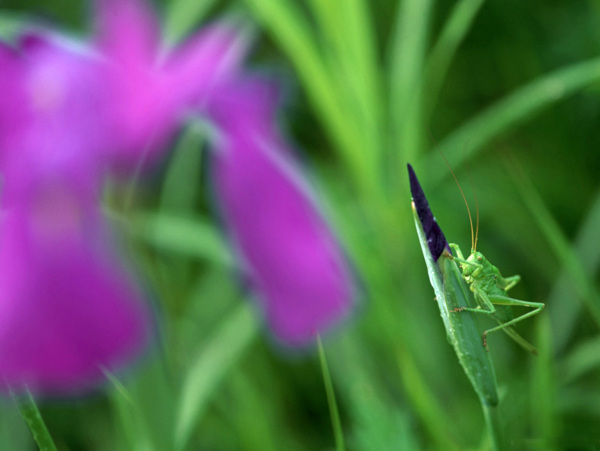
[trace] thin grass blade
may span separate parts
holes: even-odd
[[[410,161],[422,151],[423,115],[423,98],[424,66],[429,30],[429,24],[433,4],[432,0],[404,0],[399,4],[394,30],[394,36],[392,42],[389,87],[391,103],[390,109],[392,121],[391,128],[395,134],[394,144],[390,148],[392,153],[390,157],[391,167],[395,170],[400,166],[399,161]]]
[[[426,117],[430,117],[437,102],[440,90],[456,52],[465,38],[470,29],[472,24],[485,0],[459,0],[455,5],[428,57],[425,68],[427,84],[426,109]]]
[[[188,33],[203,19],[216,2],[216,0],[173,0],[169,2],[169,7],[167,11],[165,25],[165,33],[170,42],[176,42],[183,38]]]
[[[519,188],[522,198],[530,211],[533,220],[544,236],[558,259],[563,262],[565,269],[573,281],[575,289],[579,292],[584,306],[597,326],[600,327],[600,293],[589,276],[588,272],[543,201],[534,185],[520,166],[513,162],[509,165],[515,182]]]
[[[223,266],[234,267],[235,261],[224,238],[214,225],[199,218],[190,218],[164,214],[148,213],[138,213],[130,219],[130,231],[136,237],[160,249],[186,256],[209,261]]]
[[[565,67],[537,79],[510,94],[467,122],[439,143],[439,148],[448,158],[455,171],[466,161],[472,158],[496,137],[523,122],[543,109],[599,81],[600,77],[600,58],[595,58],[590,60]],[[437,152],[430,152],[424,164],[431,169],[427,181],[434,186],[444,180],[448,175],[448,171],[444,171]]]
[[[563,268],[547,299],[548,304],[553,307],[548,311],[553,324],[560,324],[560,327],[553,327],[553,340],[556,353],[560,354],[567,346],[576,330],[577,321],[580,317],[583,302],[575,289],[567,268]],[[600,190],[590,207],[586,216],[575,239],[574,248],[576,255],[587,275],[588,279],[593,279],[600,266],[600,240],[597,239],[600,228]],[[564,302],[578,297],[581,302]]]
[[[352,125],[352,119],[346,113],[340,100],[340,93],[335,80],[330,77],[327,66],[319,49],[315,35],[304,13],[294,2],[287,0],[245,0],[270,32],[291,60],[317,114],[333,142],[337,145],[336,149],[347,165],[354,180],[364,191],[371,193],[377,190],[377,168],[370,166],[369,155],[363,150],[361,131]]]
[[[27,424],[35,441],[37,444],[40,451],[56,451],[57,449],[55,444],[37,406],[37,405],[32,395],[28,390],[20,394],[13,394],[13,398],[17,404],[23,418]]]
[[[344,451],[345,449],[343,432],[337,404],[331,376],[329,370],[325,353],[322,343],[320,335],[317,335],[317,343],[319,358],[321,366],[324,384],[329,407],[332,425],[335,441],[337,451]]]
[[[250,303],[244,303],[237,308],[228,319],[223,322],[208,342],[202,346],[187,373],[183,382],[176,414],[176,426],[174,439],[175,449],[180,450],[184,449],[193,431],[194,426],[206,408],[218,385],[243,354],[257,335],[259,328],[259,323]]]

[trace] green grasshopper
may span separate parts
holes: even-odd
[[[488,314],[500,324],[483,332],[483,345],[487,348],[487,333],[502,330],[525,349],[537,355],[536,349],[521,336],[516,331],[512,326],[517,323],[540,312],[544,307],[545,303],[524,301],[510,297],[507,292],[519,282],[520,276],[503,277],[498,269],[487,260],[482,253],[477,251],[474,246],[469,256],[466,260],[458,244],[450,244],[451,249],[455,251],[458,256],[453,258],[458,262],[462,271],[462,276],[474,294],[478,307],[474,308],[464,307],[455,308],[454,312],[467,311]],[[519,306],[532,308],[532,310],[517,317],[513,316],[512,306]]]
[[[463,191],[453,171],[448,165],[458,186],[466,205],[471,227],[471,253],[466,260],[458,244],[449,243],[450,248],[457,253],[456,257],[448,255],[459,263],[462,272],[462,276],[474,294],[475,299],[478,304],[477,308],[463,307],[454,308],[454,312],[468,311],[476,313],[483,313],[489,315],[500,324],[483,332],[482,338],[484,347],[489,350],[487,343],[487,333],[502,330],[526,350],[537,355],[537,350],[514,329],[513,325],[527,318],[538,314],[545,307],[545,303],[524,301],[510,297],[507,292],[520,281],[520,276],[516,275],[508,277],[503,277],[497,267],[488,261],[481,252],[476,251],[479,223],[479,217],[477,213],[477,222],[475,234],[473,237],[473,224],[469,206]],[[512,306],[528,307],[534,309],[516,318],[513,314]]]

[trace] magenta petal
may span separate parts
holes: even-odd
[[[224,22],[207,27],[173,50],[165,64],[164,69],[168,76],[172,92],[186,105],[203,100],[212,93],[212,89],[217,82],[221,83],[236,73],[243,59],[246,55],[248,41],[233,25]]]
[[[25,113],[25,94],[21,85],[23,77],[23,68],[15,51],[0,42],[0,87],[2,94],[2,100],[0,103],[0,161],[6,152],[6,144],[7,138],[23,120],[23,116]]]
[[[84,245],[78,237],[64,237],[55,242],[49,238],[55,230],[41,230],[38,237],[32,226],[36,221],[22,212],[8,212],[4,220],[0,232],[0,346],[0,375],[5,386],[17,390],[26,386],[30,389],[43,394],[70,394],[92,386],[104,379],[104,370],[115,371],[139,352],[147,338],[147,313],[138,301],[135,291],[111,263],[103,259]]]
[[[141,63],[148,67],[154,65],[158,56],[160,33],[160,27],[156,16],[146,1],[136,0],[96,0],[96,9],[98,42],[101,52],[108,54],[115,60],[122,64],[137,64]]]
[[[270,327],[278,340],[289,346],[300,346],[312,343],[316,332],[325,332],[349,313],[355,293],[351,272],[335,239],[310,198],[300,174],[291,159],[289,150],[282,148],[275,136],[272,120],[270,133],[265,132],[268,124],[259,124],[266,110],[260,102],[249,105],[231,103],[229,112],[221,109],[216,116],[220,118],[223,135],[215,156],[215,176],[225,220],[232,233],[254,288],[258,291]],[[247,92],[248,96],[237,99],[251,99],[255,93]],[[238,115],[245,110],[250,116]],[[259,106],[256,112],[251,105]]]
[[[29,33],[22,36],[20,42],[21,46],[18,58],[13,61],[10,72],[3,72],[5,96],[0,104],[0,151],[0,166],[3,171],[12,171],[24,183],[26,178],[35,183],[49,172],[60,178],[77,177],[81,172],[98,175],[102,169],[98,159],[100,150],[107,145],[107,127],[103,121],[106,95],[99,72],[99,64],[89,53],[58,37],[40,33]]]
[[[184,119],[189,107],[207,97],[213,84],[236,67],[244,54],[239,33],[229,26],[221,25],[211,27],[191,38],[186,44],[174,49],[159,49],[160,31],[155,15],[141,0],[97,0],[100,13],[98,47],[100,54],[106,63],[106,72],[103,77],[111,104],[107,115],[112,121],[111,135],[113,139],[108,150],[109,158],[114,165],[123,168],[138,168],[140,163],[151,164],[159,158],[169,138]]]

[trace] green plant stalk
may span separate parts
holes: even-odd
[[[498,410],[497,406],[493,406],[483,403],[482,402],[482,406],[485,422],[488,432],[491,444],[492,450],[496,451],[500,451],[504,449],[502,442],[503,436],[501,430],[499,417]]]
[[[12,396],[16,403],[23,418],[26,422],[36,443],[41,451],[56,451],[56,447],[43,419],[35,401],[28,389],[22,394],[17,395],[13,393]]]
[[[344,451],[345,449],[343,432],[336,401],[333,385],[327,363],[325,354],[320,336],[321,335],[317,335],[317,341],[319,356],[323,377],[330,413],[335,442],[337,451]]]

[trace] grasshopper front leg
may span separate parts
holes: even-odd
[[[459,245],[454,243],[450,243],[449,245],[452,250],[456,252],[457,260],[461,261],[462,262],[466,262],[466,261]]]

